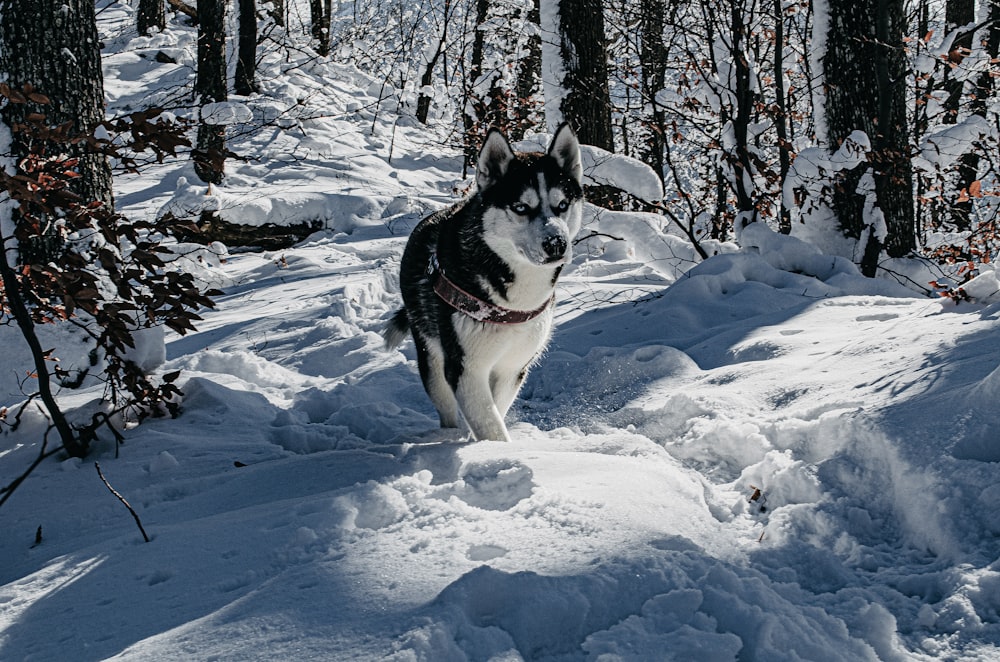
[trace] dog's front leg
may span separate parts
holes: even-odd
[[[486,374],[463,374],[459,380],[455,393],[459,406],[475,438],[480,441],[485,440],[508,441],[510,440],[503,418],[494,401],[488,378]]]

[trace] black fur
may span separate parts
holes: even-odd
[[[454,285],[477,298],[500,307],[509,307],[505,299],[515,278],[515,270],[485,242],[484,213],[487,209],[506,209],[518,201],[529,187],[537,188],[539,172],[543,174],[548,187],[561,187],[568,201],[574,203],[582,199],[583,193],[579,181],[566,171],[552,154],[519,154],[497,166],[481,156],[481,176],[479,189],[467,200],[427,217],[413,230],[403,254],[400,270],[400,287],[404,305],[391,319],[385,334],[387,346],[398,345],[409,331],[414,338],[421,378],[429,394],[432,389],[429,379],[432,359],[427,345],[432,338],[439,343],[442,351],[444,379],[453,392],[457,392],[465,367],[465,353],[454,324],[456,310],[439,297],[433,290],[436,274],[429,269],[432,253],[436,253],[440,268]],[[555,284],[564,265],[553,263],[548,281]],[[530,363],[517,373],[518,387],[526,374]],[[442,425],[455,424],[442,413]]]

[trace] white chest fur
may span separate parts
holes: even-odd
[[[497,324],[478,322],[459,312],[453,313],[453,323],[465,356],[463,361],[465,370],[474,369],[496,370],[520,372],[532,363],[546,346],[551,334],[553,318],[552,306],[537,317],[529,321],[517,324]]]

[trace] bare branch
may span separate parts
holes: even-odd
[[[143,527],[140,518],[125,498],[113,488],[104,476],[98,462],[95,462],[95,468],[101,480],[111,493],[122,502],[132,515],[146,543],[151,542]]]

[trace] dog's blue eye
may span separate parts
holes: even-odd
[[[529,212],[530,208],[526,204],[522,203],[515,203],[510,205],[510,209],[516,214],[521,215],[525,215]]]
[[[567,211],[569,207],[569,203],[567,200],[563,200],[556,205],[555,210],[560,213]]]

